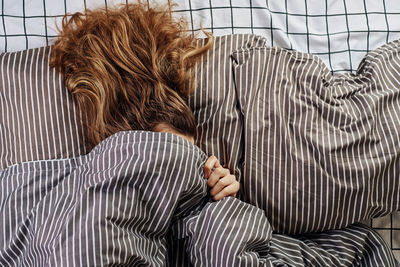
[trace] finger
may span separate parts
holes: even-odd
[[[218,159],[213,155],[212,154],[207,160],[204,166],[204,174],[205,178],[208,178],[210,176],[212,169],[217,167],[219,167],[215,165],[220,165]]]
[[[212,198],[216,201],[220,200],[225,197],[236,193],[233,192],[237,192],[239,188],[239,184],[240,183],[236,182],[232,184],[231,184],[228,186],[227,186],[221,191],[216,195]]]
[[[230,196],[235,197],[236,197],[238,192],[240,188],[240,184],[237,180],[235,183],[237,184],[236,191],[234,193],[230,194]]]
[[[230,174],[228,169],[226,169],[220,166],[220,167],[214,169],[214,170],[210,175],[207,181],[207,185],[210,187],[214,187],[221,178]]]
[[[214,185],[210,191],[210,195],[213,196],[217,195],[220,191],[221,191],[227,186],[235,182],[236,180],[235,176],[230,174],[227,175],[219,179],[215,185]]]

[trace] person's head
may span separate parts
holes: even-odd
[[[193,137],[195,133],[195,123],[193,115],[185,100],[193,87],[191,69],[199,58],[212,44],[212,37],[209,33],[209,42],[203,47],[197,47],[193,36],[187,34],[185,22],[174,20],[169,9],[160,7],[152,8],[143,3],[122,5],[114,8],[92,10],[64,17],[60,34],[54,45],[50,65],[62,73],[67,87],[78,102],[83,115],[82,119],[87,128],[85,133],[87,145],[91,148],[110,135],[123,130],[142,130],[157,131],[161,127],[179,133],[184,136]]]

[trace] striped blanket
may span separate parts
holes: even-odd
[[[295,237],[274,234],[263,210],[232,197],[216,202],[210,201],[203,173],[203,165],[207,157],[199,148],[174,134],[133,131],[118,133],[106,139],[86,155],[70,159],[33,161],[11,166],[0,172],[0,215],[5,223],[0,226],[0,265],[11,266],[181,266],[254,266],[311,265],[318,266],[360,264],[366,266],[384,263],[384,266],[395,266],[395,260],[380,237],[366,226],[353,225],[343,230],[330,231],[322,235]],[[347,250],[334,250],[338,244]],[[338,236],[334,240],[328,236]]]

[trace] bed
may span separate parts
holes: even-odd
[[[366,73],[380,55],[388,50],[397,49],[398,45],[395,40],[400,38],[400,5],[394,1],[327,1],[322,4],[316,1],[300,3],[296,1],[222,1],[177,1],[178,5],[174,7],[175,15],[188,18],[190,28],[197,32],[201,26],[218,36],[229,35],[217,38],[213,49],[204,60],[205,64],[198,67],[196,74],[199,93],[188,100],[198,121],[197,143],[208,154],[215,154],[237,174],[243,185],[240,198],[265,209],[266,201],[259,192],[265,185],[259,183],[260,178],[251,180],[247,177],[265,177],[259,165],[250,166],[252,157],[245,147],[253,145],[257,137],[248,138],[241,135],[242,131],[255,132],[247,118],[256,118],[258,113],[251,113],[251,107],[258,106],[261,113],[259,102],[248,102],[255,98],[238,77],[249,70],[255,52],[260,54],[259,60],[267,60],[271,53],[289,55],[294,59],[287,64],[296,66],[296,62],[306,61],[316,65],[330,83],[335,85],[352,84],[359,74]],[[0,50],[6,52],[25,50],[16,54],[2,54],[2,80],[3,87],[22,88],[29,81],[32,92],[2,95],[1,120],[2,168],[11,167],[2,173],[2,199],[6,198],[10,185],[4,182],[11,173],[21,171],[17,163],[50,159],[63,159],[56,164],[74,164],[64,158],[78,158],[83,161],[82,155],[87,153],[79,141],[82,134],[71,99],[62,88],[62,79],[46,67],[50,48],[37,48],[50,44],[56,35],[55,25],[65,13],[119,3],[117,1],[21,1],[19,5],[9,1],[2,1],[2,20]],[[364,225],[352,223],[361,219],[356,214],[346,218],[352,224],[343,230],[325,230],[340,227],[341,223],[325,224],[311,220],[293,227],[278,220],[280,208],[276,207],[267,214],[276,214],[276,218],[268,218],[275,232],[262,228],[265,234],[260,240],[273,240],[269,247],[260,247],[256,255],[270,255],[267,261],[261,263],[267,266],[272,264],[331,266],[356,264],[356,259],[364,266],[397,266],[390,253],[400,260],[400,213],[395,212],[380,218],[364,221]],[[231,266],[231,259],[216,261],[208,254],[196,255],[196,242],[190,239],[184,244],[179,243],[173,251],[179,251],[184,247],[190,247],[193,259],[188,259],[201,267],[206,262],[212,265]],[[176,222],[177,235],[185,237],[185,229],[193,229],[189,219]],[[246,256],[240,255],[238,264],[250,266],[261,262],[251,261],[257,256],[249,252]],[[13,103],[22,103],[27,106],[32,106],[31,111],[21,116],[19,107],[13,108]],[[207,210],[235,207],[229,200],[216,207],[207,205]],[[175,260],[177,267],[187,261],[172,253],[167,256]],[[11,262],[12,256],[9,251],[1,255],[2,263]],[[8,76],[4,74],[9,68],[25,76]],[[378,208],[375,217],[389,212]],[[254,216],[258,212],[250,209],[246,216]],[[135,142],[137,137],[127,134],[126,138]],[[27,100],[37,98],[39,103],[32,104]],[[41,79],[31,80],[38,72]],[[16,214],[3,210],[3,215]],[[350,246],[350,240],[357,240],[361,239]],[[396,201],[396,196],[391,194],[392,202]],[[240,141],[248,145],[237,146]],[[158,261],[148,261],[158,266]],[[214,89],[223,86],[223,91]],[[387,186],[381,182],[382,190]],[[68,255],[67,250],[59,254]],[[47,102],[51,97],[57,100]],[[298,53],[293,50],[315,55]],[[207,238],[198,234],[197,238]],[[244,219],[239,225],[248,222]],[[271,46],[282,48],[274,50]],[[27,122],[21,127],[20,122]],[[357,208],[362,209],[362,202]],[[7,223],[12,224],[12,218]],[[258,245],[253,243],[249,247]]]

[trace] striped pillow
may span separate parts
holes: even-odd
[[[11,53],[0,54],[0,168],[27,161],[75,157],[87,153],[84,146],[82,127],[79,117],[79,108],[72,100],[63,83],[62,76],[48,66],[51,47],[43,47]],[[214,46],[203,58],[201,63],[197,66],[195,75],[198,87],[194,95],[190,98],[189,103],[193,109],[198,126],[198,145],[209,154],[214,154],[233,170],[237,168],[240,152],[239,142],[241,138],[241,119],[237,107],[237,103],[232,76],[231,53],[238,48],[242,47],[246,49],[256,46],[264,46],[266,42],[263,38],[251,35],[244,35],[240,34],[215,38]]]
[[[329,70],[320,59],[311,55],[272,47],[254,48],[237,51],[232,55],[235,59],[234,75],[244,127],[244,159],[242,183],[246,190],[242,196],[244,200],[264,209],[269,220],[275,231],[282,233],[300,233],[342,228],[355,222],[384,215],[400,209],[400,96],[400,41],[394,41],[370,53],[365,57],[356,74],[347,74],[332,76]]]
[[[220,160],[221,164],[227,167],[236,174],[238,180],[241,180],[240,163],[243,152],[242,130],[243,126],[242,116],[238,104],[238,100],[235,88],[235,82],[233,78],[233,61],[231,55],[234,51],[241,49],[245,51],[255,47],[266,47],[266,39],[260,36],[243,34],[234,34],[215,38],[214,45],[212,49],[203,57],[200,63],[197,67],[195,76],[197,85],[195,92],[189,99],[189,104],[194,113],[197,126],[197,132],[196,141],[198,146],[209,155],[214,155]]]
[[[77,115],[79,111],[77,105],[72,101],[71,96],[63,84],[62,77],[53,69],[48,66],[51,47],[43,47],[11,53],[4,53],[0,55],[0,83],[1,87],[0,94],[0,168],[23,162],[44,159],[75,157],[86,153],[85,148],[81,145],[82,127]]]

